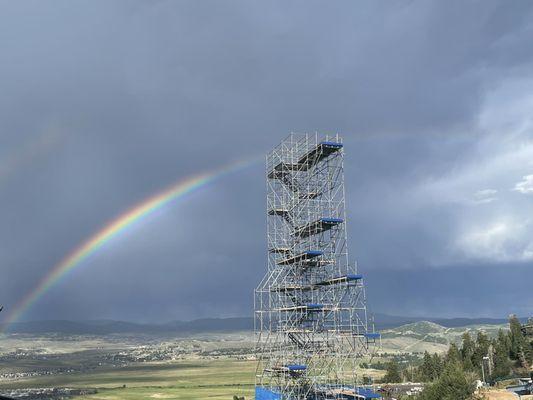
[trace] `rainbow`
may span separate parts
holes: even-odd
[[[37,284],[12,310],[8,315],[0,331],[5,331],[11,324],[19,320],[22,315],[29,309],[49,290],[65,276],[90,256],[102,248],[111,240],[132,226],[166,205],[191,193],[225,175],[242,169],[253,164],[259,158],[255,158],[234,163],[217,170],[200,174],[178,182],[139,203],[109,222],[100,230],[83,242],[70,253],[46,275]]]

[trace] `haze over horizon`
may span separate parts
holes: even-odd
[[[533,310],[531,283],[533,256],[533,64],[533,3],[492,1],[477,3],[340,1],[328,9],[313,1],[280,2],[154,1],[57,1],[54,8],[37,1],[3,2],[0,25],[2,91],[0,95],[0,203],[2,219],[0,226],[0,304],[5,305],[0,321],[47,273],[77,246],[130,207],[179,180],[244,159],[265,154],[291,132],[339,133],[344,137],[349,250],[365,277],[370,310],[391,315],[445,317],[506,317],[510,312],[525,317]],[[265,165],[259,162],[218,179],[184,199],[171,204],[112,240],[46,293],[21,319],[110,319],[152,322],[252,315],[253,291],[266,269]]]

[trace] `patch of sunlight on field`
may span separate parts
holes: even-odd
[[[231,386],[226,387],[213,385],[209,387],[178,387],[156,388],[132,388],[104,389],[99,393],[94,395],[79,397],[76,399],[97,400],[129,400],[152,399],[176,399],[183,400],[224,399],[231,400],[234,395],[243,396],[250,400],[253,395],[253,385],[247,387]]]

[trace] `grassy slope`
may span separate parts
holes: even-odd
[[[430,322],[422,321],[387,330],[382,330],[382,351],[391,353],[398,352],[422,352],[426,350],[430,352],[446,352],[451,342],[460,344],[462,333],[469,332],[474,338],[478,330],[483,331],[491,337],[496,337],[499,329],[507,329],[507,325],[474,325],[463,327],[446,328],[442,326]]]

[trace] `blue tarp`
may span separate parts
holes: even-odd
[[[346,279],[350,281],[353,280],[358,280],[363,278],[363,276],[359,274],[348,274],[347,276],[346,274]]]
[[[320,146],[321,145],[329,147],[342,148],[343,146],[343,144],[342,143],[327,141],[324,141],[320,142]]]
[[[355,389],[357,394],[365,396],[365,399],[377,399],[382,397],[382,396],[374,392],[373,390],[365,388],[360,387]]]
[[[306,370],[307,368],[305,365],[293,364],[289,365],[287,365],[287,368],[291,371],[299,371]]]
[[[331,224],[339,224],[343,222],[343,219],[337,218],[320,218],[321,222]]]
[[[310,250],[284,260],[283,260],[277,263],[280,265],[285,265],[292,264],[297,262],[306,261],[312,258],[317,257],[323,255],[323,252],[319,250]]]
[[[377,339],[381,337],[380,333],[374,332],[376,333],[366,333],[363,335],[367,338],[372,339]]]
[[[255,399],[258,400],[281,400],[282,398],[280,394],[269,390],[262,387],[256,387],[255,390]]]

